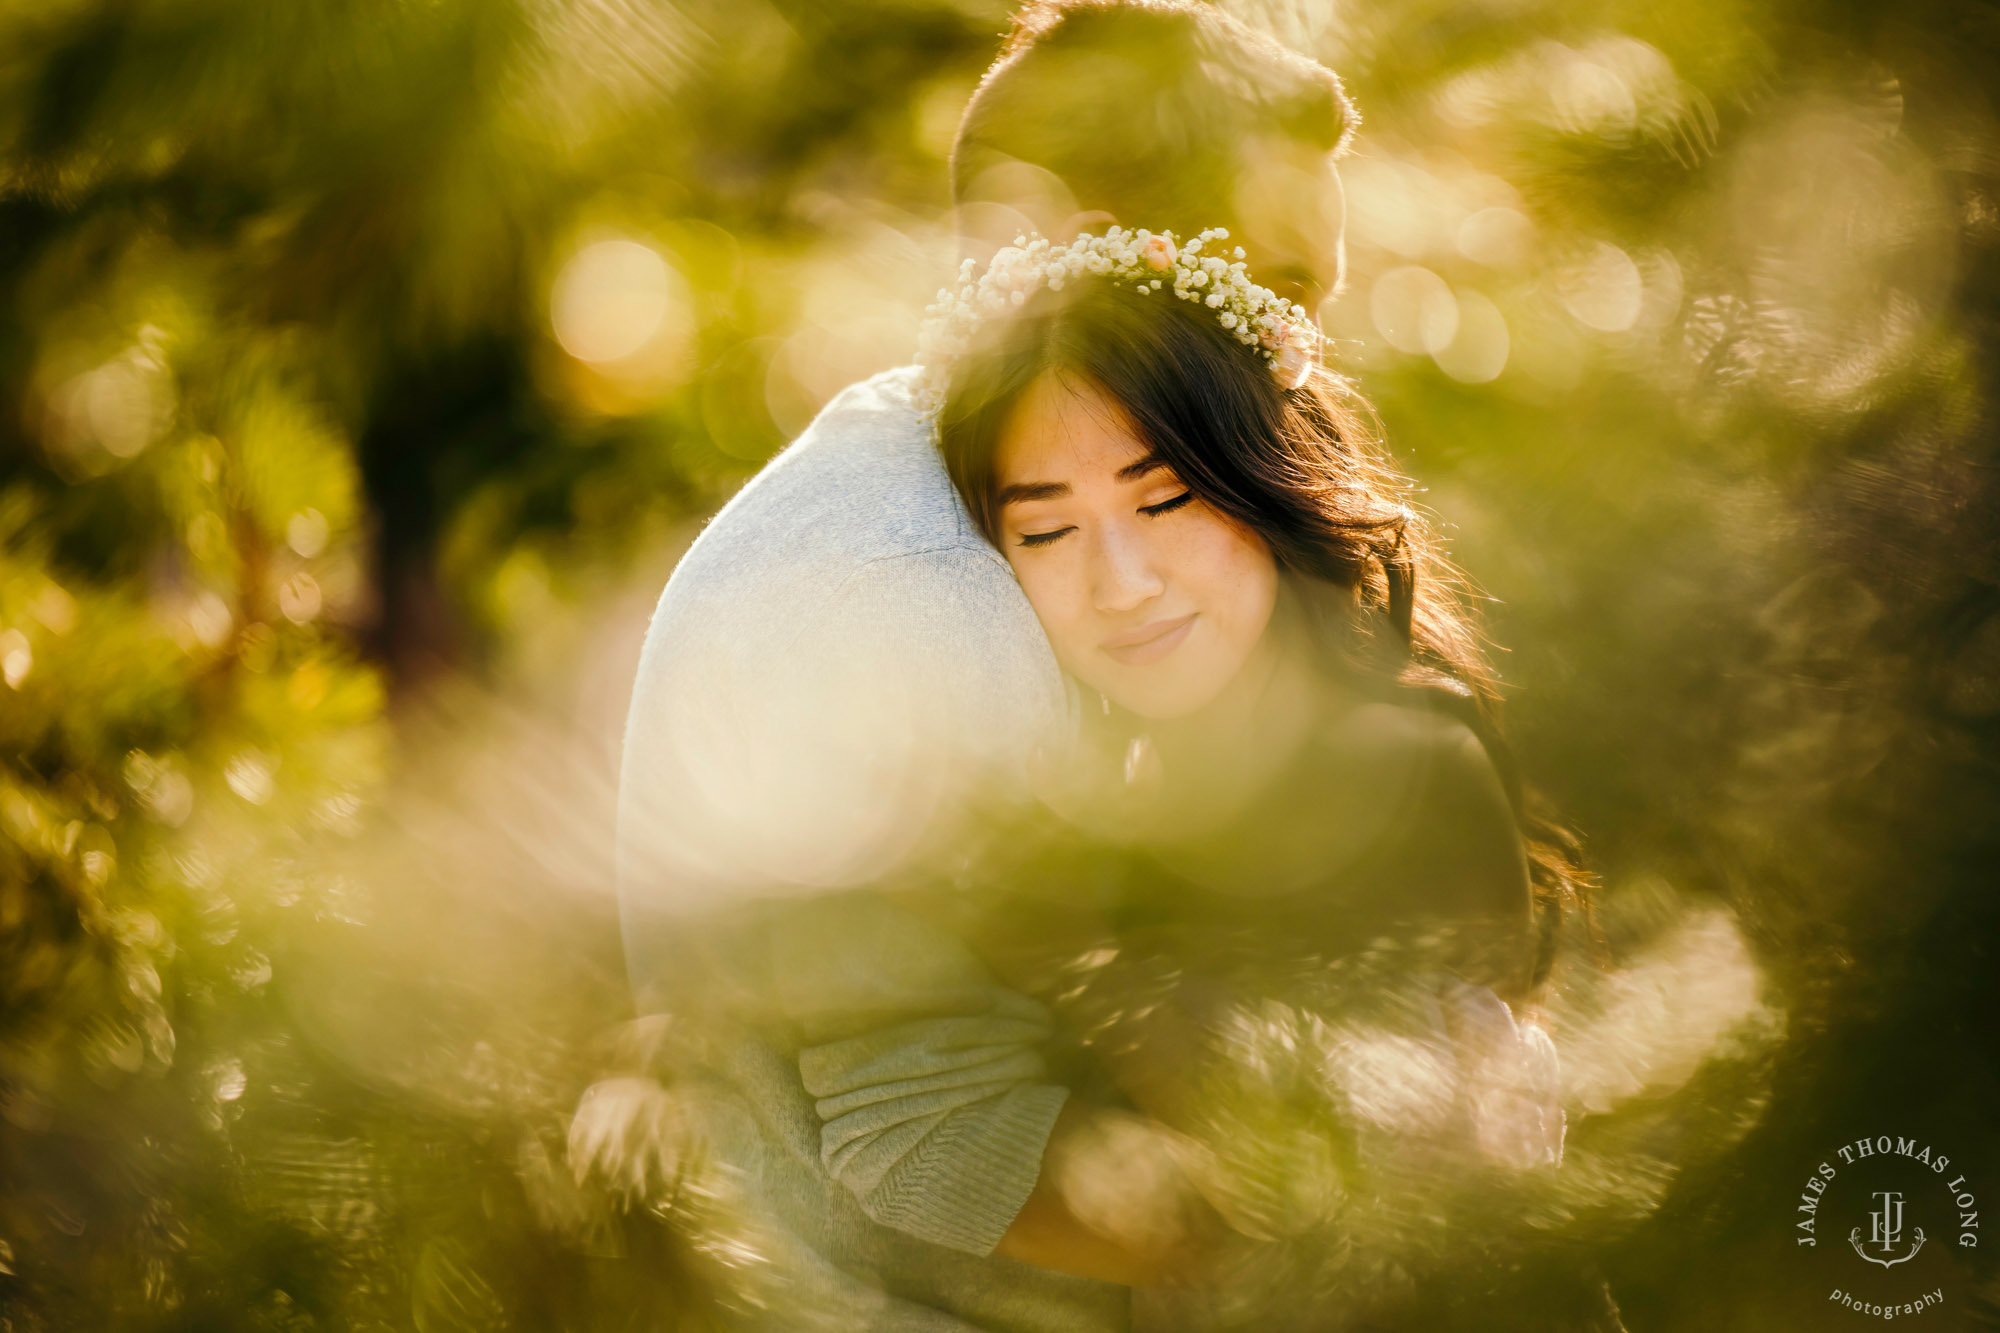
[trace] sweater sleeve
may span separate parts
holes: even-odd
[[[983,1255],[993,1251],[1037,1183],[1044,1149],[1068,1090],[1048,1082],[1038,1047],[1049,1035],[1047,1015],[1027,998],[997,990],[994,1007],[986,1015],[917,1020],[802,1051],[800,1074],[822,1120],[821,1155],[828,1172],[854,1193],[869,1216],[887,1226],[952,1249]]]
[[[934,924],[867,892],[791,904],[774,918],[772,973],[787,1017],[801,1037],[797,1069],[821,1123],[820,1158],[829,1175],[853,1193],[868,1216],[879,1223],[936,1244],[981,1256],[994,1250],[1037,1182],[1048,1137],[1069,1090],[1050,1081],[1042,1051],[1051,1034],[1051,1017],[1042,1004],[996,984],[965,944]]]

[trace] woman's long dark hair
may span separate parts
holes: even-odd
[[[1548,976],[1564,911],[1587,911],[1590,883],[1576,838],[1524,780],[1502,729],[1500,688],[1467,602],[1465,580],[1440,550],[1425,516],[1408,502],[1414,485],[1394,464],[1368,424],[1368,409],[1345,381],[1319,367],[1299,389],[1283,389],[1258,356],[1221,329],[1214,312],[1165,292],[1142,293],[1117,282],[1085,280],[1060,292],[1040,291],[1015,315],[983,325],[972,349],[955,363],[939,420],[943,456],[953,482],[989,540],[997,539],[993,459],[1004,425],[1026,391],[1045,374],[1074,377],[1097,387],[1125,409],[1141,435],[1201,500],[1262,536],[1309,611],[1317,638],[1343,674],[1389,698],[1417,695],[1461,720],[1476,733],[1502,779],[1527,848],[1540,928],[1532,985],[1538,990]]]

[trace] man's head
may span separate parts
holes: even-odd
[[[1005,243],[1025,227],[1059,239],[1112,222],[1189,235],[1223,225],[1248,249],[1259,280],[1311,307],[1338,287],[1343,259],[1344,206],[1333,160],[1346,146],[1359,119],[1333,72],[1276,44],[1197,0],[1029,0],[963,116],[952,156],[952,184],[962,232],[973,251]]]

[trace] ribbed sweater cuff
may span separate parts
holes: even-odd
[[[1038,1181],[1048,1139],[1069,1091],[1060,1085],[1036,1084],[1017,1087],[989,1100],[953,1111],[883,1178],[866,1203],[877,1221],[942,1246],[982,1256],[990,1254],[1011,1225]]]

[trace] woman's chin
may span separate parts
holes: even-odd
[[[1178,673],[1162,673],[1155,679],[1127,679],[1098,686],[1105,697],[1122,710],[1151,721],[1171,721],[1191,715],[1216,698],[1220,689],[1205,682],[1187,680]]]

